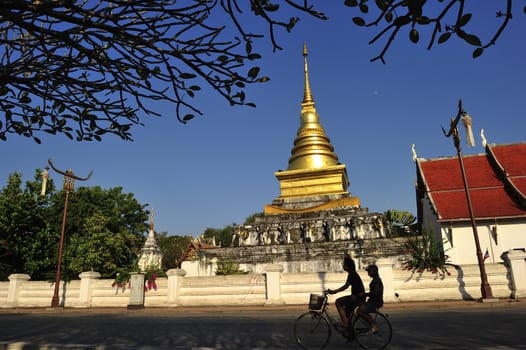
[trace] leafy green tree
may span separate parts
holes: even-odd
[[[130,246],[137,246],[140,241],[136,236],[124,230],[113,231],[109,230],[111,218],[104,216],[100,212],[96,212],[85,220],[82,229],[82,234],[72,235],[71,239],[66,247],[66,258],[68,269],[72,278],[77,278],[81,272],[90,270],[100,272],[104,278],[114,277],[121,267],[136,263],[137,258],[134,256],[130,256]]]
[[[3,243],[0,255],[0,264],[2,268],[0,274],[0,279],[6,279],[10,273],[26,273],[37,279],[43,276],[57,264],[50,252],[55,250],[58,240],[58,236],[54,234],[48,222],[48,212],[49,198],[40,194],[40,171],[37,170],[34,181],[26,183],[22,189],[22,174],[16,172],[9,175],[6,186],[0,192],[0,239]],[[49,180],[48,188],[53,189],[53,183]]]
[[[10,133],[30,137],[40,144],[39,133],[61,134],[80,141],[100,141],[105,134],[116,135],[126,140],[132,140],[131,127],[144,124],[144,115],[159,115],[152,107],[157,100],[173,102],[176,118],[184,123],[202,113],[194,99],[205,88],[216,92],[232,105],[256,106],[247,100],[245,91],[248,85],[269,81],[268,77],[260,75],[260,67],[254,63],[262,57],[255,45],[260,40],[269,40],[275,50],[281,49],[276,36],[280,30],[291,31],[302,15],[327,20],[322,8],[330,1],[286,0],[282,2],[269,0],[223,0],[182,2],[175,0],[112,0],[100,1],[72,0],[2,0],[0,4],[0,67],[0,111],[4,114],[0,124],[0,140],[5,140]],[[495,13],[500,22],[488,39],[482,41],[470,26],[477,13],[477,2],[464,0],[435,1],[417,0],[400,1],[382,0],[345,0],[343,4],[360,13],[349,16],[356,25],[367,28],[381,28],[371,39],[370,44],[386,39],[382,52],[371,60],[385,62],[384,57],[395,38],[405,32],[409,41],[418,44],[423,33],[429,31],[428,49],[456,37],[474,47],[473,57],[477,57],[494,44],[506,28],[515,10],[512,0],[495,3]]]
[[[259,212],[251,215],[245,219],[245,225],[247,225],[255,223],[256,219],[256,218],[265,216],[263,212]]]
[[[416,230],[415,221],[416,223],[416,217],[408,211],[402,211],[394,209],[384,211],[384,216],[387,222],[391,235],[395,237],[406,236],[415,232]]]
[[[210,239],[214,238],[217,245],[223,247],[229,247],[232,243],[232,241],[234,230],[237,224],[233,223],[232,225],[228,225],[221,229],[211,228],[206,228],[202,235],[202,237],[206,239]],[[235,243],[237,244],[237,240]]]
[[[108,189],[103,189],[99,186],[91,187],[80,187],[70,194],[68,204],[66,231],[72,233],[79,233],[86,219],[98,212],[102,215],[108,217],[107,227],[113,232],[124,230],[134,235],[141,237],[148,228],[146,222],[148,219],[148,211],[144,209],[148,204],[142,205],[137,201],[132,193],[122,193],[122,187],[116,187]],[[53,214],[56,219],[55,223],[58,228],[62,223],[62,215],[64,207],[65,192],[61,191],[52,196],[52,206]]]
[[[13,253],[8,249],[7,241],[5,239],[1,239],[0,242],[0,281],[5,280],[10,275],[12,271],[12,267],[6,263],[6,258]]]
[[[193,239],[191,236],[169,236],[167,232],[163,232],[156,235],[156,239],[159,247],[163,256],[162,263],[162,270],[166,271],[170,269],[179,267],[182,256],[186,249]]]
[[[111,276],[121,269],[127,269],[137,263],[139,251],[145,240],[144,234],[147,230],[148,211],[134,197],[132,193],[123,193],[120,187],[104,190],[99,187],[81,187],[70,193],[65,228],[65,241],[62,265],[63,279],[77,278],[80,272],[93,269],[98,271],[105,277]],[[28,181],[23,189],[20,173],[11,174],[6,185],[0,192],[0,261],[1,267],[0,278],[4,279],[13,272],[28,273],[34,280],[53,279],[58,257],[58,248],[62,227],[65,194],[64,190],[56,191],[53,181],[49,179],[45,195],[41,195],[41,171],[37,170],[34,181]]]
[[[148,218],[148,211],[144,209],[146,205],[141,205],[131,193],[123,193],[121,187],[103,189],[98,186],[92,187],[80,187],[70,194],[68,208],[66,224],[64,267],[64,273],[70,278],[77,278],[81,266],[89,270],[96,265],[103,276],[108,277],[115,273],[119,267],[133,265],[136,261],[145,239],[144,234],[148,228],[146,222]],[[74,262],[78,255],[69,249],[79,242],[85,244],[82,249],[95,249],[100,248],[100,239],[104,239],[103,234],[108,235],[104,248],[108,251],[99,253],[99,259],[104,259],[104,263],[89,266],[80,260],[74,269],[70,263]],[[53,199],[55,216],[59,220],[55,221],[55,225],[61,225],[62,221],[64,191],[62,191]]]

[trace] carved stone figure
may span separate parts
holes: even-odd
[[[287,242],[287,237],[285,232],[283,228],[283,226],[279,225],[278,228],[278,232],[279,234],[278,239],[278,243],[281,244],[286,244]]]
[[[304,223],[303,222],[300,226],[300,238],[303,244],[304,243],[309,243],[311,240],[308,234],[308,229],[306,224]]]
[[[258,227],[256,227],[257,239],[257,245],[262,245],[264,244],[264,240],[263,233],[262,233],[260,228]]]
[[[330,227],[328,223],[329,222],[324,221],[322,225],[323,230],[323,234],[325,241],[330,241]]]

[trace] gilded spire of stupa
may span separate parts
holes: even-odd
[[[319,117],[316,111],[314,101],[310,87],[308,71],[308,65],[307,58],[308,54],[306,45],[305,43],[303,48],[304,64],[304,76],[305,80],[304,95],[302,103],[301,116],[301,123],[296,136],[289,160],[288,170],[311,169],[324,168],[338,164],[338,158],[334,152],[334,149],[325,133],[323,126],[319,123]]]
[[[305,42],[303,47],[304,67],[304,77],[305,81],[304,86],[305,86],[304,97],[302,102],[302,106],[305,107],[308,103],[312,108],[316,108],[314,106],[314,102],[311,91],[310,87],[308,71],[308,66],[307,57],[308,55],[307,46]]]

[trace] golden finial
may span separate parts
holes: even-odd
[[[308,55],[307,46],[305,42],[304,43],[303,49],[304,65],[305,86],[305,88],[303,102],[301,103],[314,103],[313,97],[312,96],[309,82],[308,69],[307,57]]]
[[[308,55],[306,42],[304,44],[303,48],[305,81],[305,86],[304,97],[301,106],[301,121],[289,160],[288,170],[324,168],[338,164],[338,158],[327,136],[323,127],[320,123],[310,88],[308,73],[307,56]]]
[[[154,229],[154,209],[152,208],[150,215],[150,230],[153,231]]]

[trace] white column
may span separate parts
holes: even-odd
[[[91,271],[85,271],[87,272],[82,272],[79,276],[81,280],[80,284],[79,301],[79,307],[91,307],[91,298],[93,285],[96,280],[100,279],[101,275],[99,272]]]
[[[379,275],[382,281],[384,288],[384,293],[383,297],[385,302],[394,302],[398,300],[395,296],[394,284],[393,263],[390,258],[379,258],[376,262],[379,271]]]
[[[265,305],[273,305],[284,304],[281,294],[281,274],[284,270],[283,266],[277,264],[273,264],[265,267],[267,300]]]
[[[522,297],[526,297],[526,252],[521,249],[512,249],[504,253],[504,259],[507,260],[510,267],[512,284],[513,288],[511,296],[512,298],[517,299]]]
[[[169,306],[175,306],[180,305],[181,286],[184,277],[187,274],[185,270],[181,269],[171,269],[166,272],[168,279],[168,290],[167,301]]]
[[[7,301],[9,306],[18,306],[18,300],[19,292],[23,283],[30,280],[30,276],[26,274],[12,274],[8,276],[10,283],[8,288]]]
[[[135,272],[130,274],[130,288],[129,303],[127,307],[129,309],[140,309],[144,307],[144,298],[145,278],[145,274]]]

